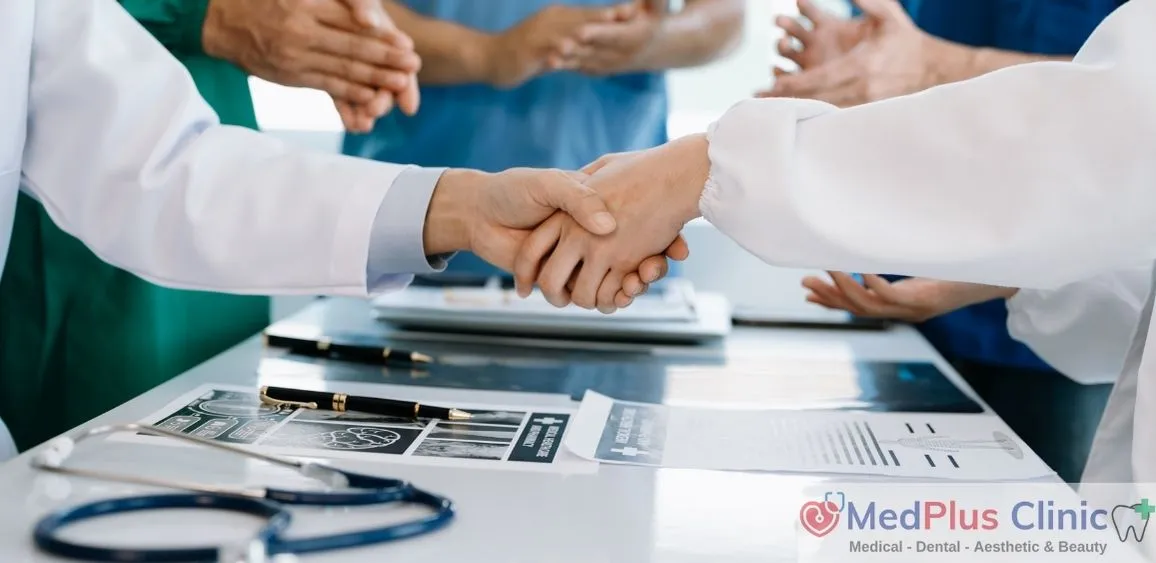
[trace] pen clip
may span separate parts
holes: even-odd
[[[290,406],[316,410],[318,407],[317,403],[313,402],[303,402],[287,401],[275,399],[268,396],[266,391],[263,388],[259,396],[262,404],[273,406]]]

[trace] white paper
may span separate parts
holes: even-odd
[[[732,410],[676,407],[618,401],[588,390],[568,433],[566,447],[582,458],[603,462],[683,468],[849,474],[961,480],[1019,480],[1054,476],[1054,472],[1021,442],[998,418],[991,415],[970,415],[860,412],[844,411]]]
[[[256,388],[208,383],[175,400],[143,420],[142,423],[273,454],[299,457],[446,466],[573,473],[596,473],[597,464],[570,454],[561,444],[574,415],[573,410],[564,407],[520,406],[457,402],[447,403],[476,415],[469,422],[418,421],[360,413],[302,409],[261,405]],[[115,434],[109,439],[179,446],[185,442],[141,434]],[[355,394],[404,399],[393,393],[373,393],[373,388],[389,389],[388,385],[342,384]]]
[[[384,294],[374,299],[373,304],[380,311],[419,312],[429,315],[441,316],[480,315],[497,318],[516,317],[540,317],[560,320],[571,319],[587,321],[594,319],[609,322],[642,321],[655,322],[692,322],[696,320],[693,291],[689,283],[682,280],[672,280],[664,290],[636,298],[631,307],[618,311],[613,315],[605,315],[594,310],[587,310],[573,305],[561,308],[550,305],[538,289],[524,300],[512,290],[505,290],[498,287],[454,288],[409,287],[401,291]]]

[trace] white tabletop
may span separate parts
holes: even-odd
[[[822,482],[823,477],[734,472],[697,471],[602,465],[595,474],[580,475],[342,462],[344,468],[410,479],[418,485],[453,499],[458,516],[447,529],[427,536],[377,547],[301,558],[306,561],[388,560],[392,561],[567,562],[647,561],[657,563],[708,561],[712,563],[795,561],[796,524],[805,486]],[[657,355],[720,354],[729,361],[768,358],[809,358],[825,360],[931,361],[963,387],[957,375],[912,328],[898,327],[880,332],[826,331],[739,328],[717,351],[674,347],[653,350]],[[133,487],[36,473],[30,466],[30,453],[0,467],[0,562],[54,561],[36,551],[30,539],[34,522],[50,510],[92,499],[141,492]],[[95,442],[82,444],[71,460],[74,464],[218,483],[267,482],[269,474],[263,465],[190,449],[130,443]],[[168,545],[195,538],[201,542],[246,539],[258,523],[233,515],[177,513],[145,518],[123,516],[76,527],[77,536]],[[203,383],[250,385],[257,384],[257,366],[264,353],[259,339],[254,338],[91,422],[88,426],[139,420]],[[294,524],[315,531],[381,522],[383,510],[303,511]],[[316,317],[369,314],[364,303],[330,299],[311,311]],[[523,400],[548,405],[572,404],[566,395],[527,395]]]

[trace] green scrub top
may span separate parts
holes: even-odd
[[[57,228],[36,200],[20,195],[7,263],[0,281],[0,416],[11,429],[19,449],[26,449],[70,429],[158,385],[263,329],[269,323],[269,298],[174,290],[158,287],[101,261],[79,241]],[[257,128],[246,74],[230,63],[205,56],[201,48],[201,32],[208,0],[121,0],[122,6],[187,67],[200,91],[224,123]]]

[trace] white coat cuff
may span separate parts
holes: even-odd
[[[730,238],[740,241],[746,239],[740,234],[761,233],[784,244],[774,246],[781,255],[774,257],[754,252],[766,261],[791,260],[789,240],[803,230],[798,225],[799,219],[790,215],[794,207],[789,200],[788,185],[796,181],[800,164],[795,159],[796,126],[801,121],[837,110],[835,106],[815,100],[770,98],[745,100],[736,104],[708,128],[707,134],[710,171],[699,202],[701,215]],[[764,207],[759,213],[750,213],[745,207],[756,203]],[[749,193],[756,188],[760,193]]]
[[[413,274],[424,274],[443,271],[450,255],[427,256],[424,250],[424,230],[426,214],[438,181],[446,169],[410,167],[399,174],[381,203],[373,226],[367,271],[368,290],[371,294],[404,286],[412,280]]]

